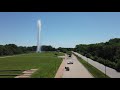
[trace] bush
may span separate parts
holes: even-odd
[[[85,57],[90,58],[91,56],[91,54],[89,53],[85,55],[87,56]]]
[[[119,73],[120,72],[120,59],[116,65],[116,69]]]
[[[72,52],[70,51],[65,52],[69,55],[72,55]]]
[[[103,64],[104,65],[115,69],[116,63],[112,62],[108,60],[106,60],[102,58],[98,58],[97,60],[98,62]]]
[[[96,60],[100,63],[105,64],[105,59],[104,59],[100,57]]]
[[[107,66],[115,69],[116,63],[112,62],[108,60],[107,59],[105,65]]]
[[[95,56],[90,59],[93,59],[95,61],[99,60],[98,59],[98,58],[99,57]]]
[[[57,56],[59,54],[55,53],[54,55]]]

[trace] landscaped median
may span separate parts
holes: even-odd
[[[110,78],[110,77],[106,75],[102,72],[87,62],[76,55],[74,54],[78,59],[80,62],[81,63],[82,63],[87,70],[94,76],[92,77],[99,78]]]

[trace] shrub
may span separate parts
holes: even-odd
[[[105,65],[107,66],[115,69],[116,63],[112,62],[108,60],[106,60]]]
[[[59,54],[55,53],[54,55],[57,56]]]
[[[119,60],[116,65],[116,69],[119,73],[120,71],[120,60]]]
[[[100,63],[105,64],[105,59],[104,59],[100,57],[96,60]]]
[[[89,53],[85,55],[87,56],[85,57],[90,58],[91,56],[91,54]]]
[[[99,57],[95,56],[90,59],[93,59],[95,61],[99,60],[98,59],[98,58]]]

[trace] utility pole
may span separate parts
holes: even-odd
[[[105,61],[105,79],[106,77],[106,59]]]

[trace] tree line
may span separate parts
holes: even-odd
[[[36,50],[37,46],[28,46],[30,47],[22,46],[18,46],[14,44],[7,44],[5,45],[0,45],[0,56],[12,55],[26,53],[35,52]],[[50,46],[44,45],[41,47],[42,52],[43,51],[55,51],[58,49],[56,49],[49,45]]]
[[[56,49],[59,51],[65,53],[67,53],[74,50],[74,48],[68,48],[60,47]]]
[[[89,44],[88,45],[84,44],[76,45],[76,47],[74,48],[74,52],[75,51],[87,57],[92,59],[93,60],[101,63],[109,67],[116,69],[118,71],[120,71],[120,38],[113,38],[115,39],[110,39],[109,41],[104,43],[102,42],[103,43]]]
[[[62,48],[64,47],[55,48],[50,45],[46,46],[48,45],[44,45],[41,47],[41,51],[56,51],[65,53],[70,54],[71,54],[71,51],[75,51],[87,57],[92,59],[93,60],[101,63],[109,67],[116,69],[118,71],[120,71],[120,38],[113,38],[115,39],[110,39],[109,41],[104,43],[102,42],[103,43],[90,44],[86,45],[88,44],[80,44],[75,46],[75,48]],[[7,44],[5,45],[0,45],[0,56],[12,55],[19,54],[34,52],[36,51],[37,46],[27,46],[29,47],[23,46],[18,46],[14,44]]]

